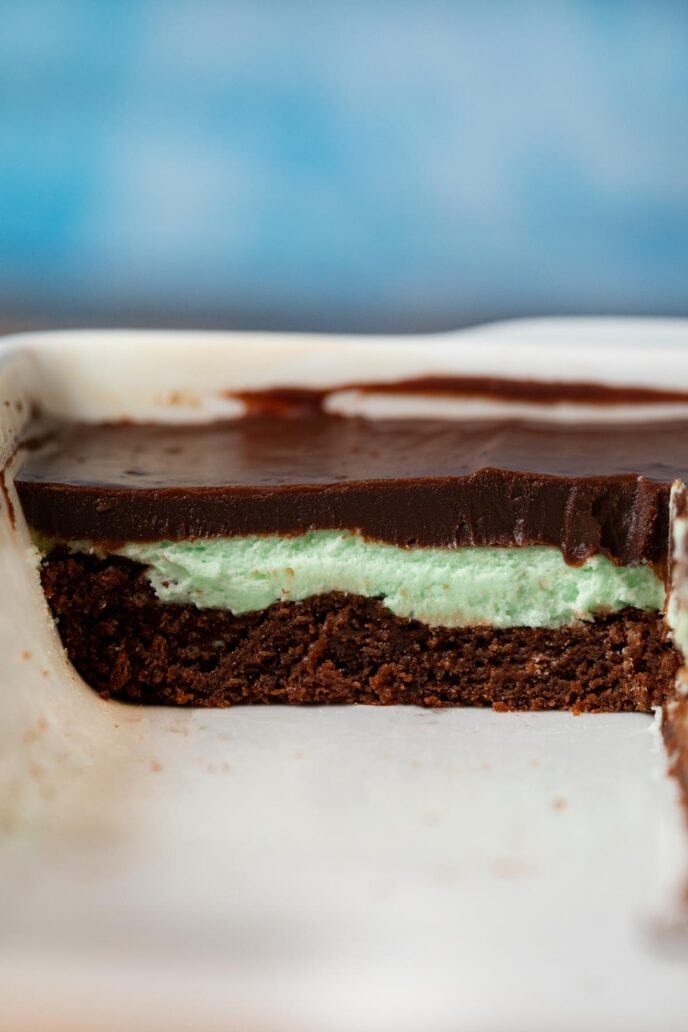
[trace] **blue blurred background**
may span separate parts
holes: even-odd
[[[390,331],[445,328],[503,316],[550,313],[688,314],[688,3],[663,0],[548,0],[3,0],[0,35],[0,325],[116,323]]]

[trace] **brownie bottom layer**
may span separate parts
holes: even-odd
[[[468,627],[452,628],[433,627],[393,615],[376,600],[336,593],[317,596],[300,603],[277,603],[263,611],[237,616],[223,611],[160,603],[150,587],[142,565],[117,557],[104,558],[55,552],[42,565],[42,583],[67,654],[80,675],[103,696],[139,703],[208,706],[224,706],[243,703],[345,703],[491,706],[498,709],[571,709],[577,711],[649,710],[671,696],[679,658],[667,637],[661,616],[631,609],[590,622],[557,629]]]

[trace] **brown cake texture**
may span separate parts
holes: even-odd
[[[102,558],[57,549],[43,561],[41,574],[44,591],[68,655],[79,674],[103,696],[131,702],[202,706],[225,706],[243,703],[345,703],[491,706],[499,710],[649,711],[671,695],[679,659],[667,637],[662,615],[630,609],[558,629],[469,627],[457,628],[432,627],[393,615],[379,601],[335,592],[296,602],[277,603],[262,611],[237,616],[225,611],[159,603],[140,564],[114,556]]]

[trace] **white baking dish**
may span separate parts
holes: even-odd
[[[685,1030],[688,1022],[687,942],[679,898],[688,870],[681,810],[651,718],[640,715],[584,716],[364,708],[249,708],[206,712],[131,708],[100,700],[68,669],[28,558],[28,534],[15,498],[16,526],[3,505],[0,521],[0,1029],[106,1029],[421,1030]],[[237,410],[227,391],[290,384],[321,386],[446,372],[688,388],[688,321],[549,321],[503,324],[440,337],[379,339],[186,333],[90,332],[31,335],[6,339],[0,367],[0,444],[5,462],[32,403],[70,419],[205,419]]]

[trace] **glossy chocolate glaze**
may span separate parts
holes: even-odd
[[[47,443],[28,453],[15,482],[29,525],[44,534],[65,539],[90,539],[104,543],[257,533],[297,533],[312,529],[351,529],[370,538],[405,546],[518,545],[540,543],[559,546],[568,561],[576,563],[599,551],[627,565],[646,560],[663,567],[667,554],[669,488],[674,477],[688,474],[688,420],[622,425],[560,424],[513,420],[364,419],[329,415],[314,410],[303,416],[258,415],[200,426],[140,425],[62,425]]]

